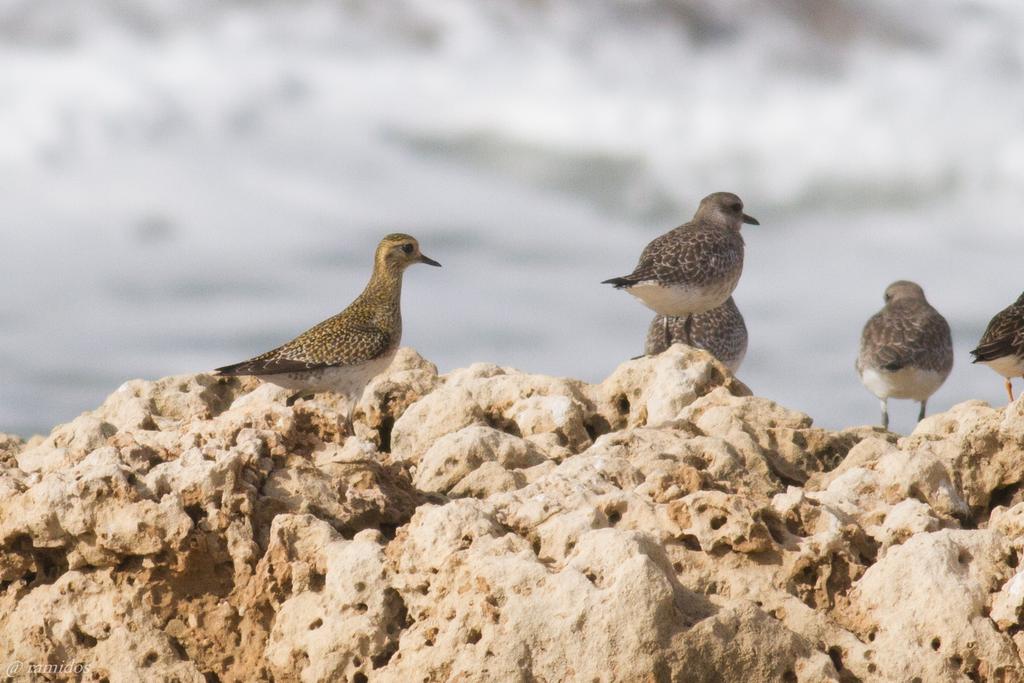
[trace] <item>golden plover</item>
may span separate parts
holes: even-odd
[[[887,404],[888,398],[911,399],[920,402],[919,420],[924,418],[928,399],[944,382],[954,365],[950,327],[944,317],[929,304],[921,287],[911,281],[897,281],[887,287],[884,294],[885,306],[867,321],[862,333],[860,351],[855,366],[864,386],[880,400],[882,426],[887,429],[889,422]]]
[[[748,334],[743,317],[730,295],[724,304],[707,312],[692,314],[684,318],[657,315],[650,324],[645,344],[645,355],[657,355],[675,343],[682,343],[707,351],[735,373],[744,359],[748,343]]]
[[[726,192],[717,192],[704,197],[691,221],[656,238],[645,247],[634,271],[628,275],[607,280],[603,282],[627,291],[657,313],[667,316],[682,317],[711,310],[723,304],[736,287],[743,268],[744,243],[739,231],[743,223],[759,225],[759,221],[743,213],[743,203],[737,195]]]
[[[1014,303],[1001,311],[991,319],[976,349],[971,352],[974,357],[973,363],[983,363],[1005,378],[1005,386],[1010,402],[1014,400],[1011,378],[1024,376],[1024,293]]]
[[[353,409],[367,383],[389,366],[399,346],[402,330],[400,300],[403,273],[408,266],[417,263],[440,266],[437,262],[422,254],[417,240],[408,235],[396,233],[384,236],[376,250],[373,273],[363,292],[342,312],[316,325],[285,344],[249,360],[219,368],[215,372],[221,375],[254,375],[263,380],[299,392],[296,396],[325,391],[341,394],[347,398],[350,424]]]

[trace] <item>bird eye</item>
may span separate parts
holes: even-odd
[[[734,203],[731,208],[735,211],[739,212],[742,211],[742,204],[738,203]]]
[[[407,243],[402,245],[402,249],[404,253],[408,254],[412,254],[414,250],[414,246],[410,243]]]

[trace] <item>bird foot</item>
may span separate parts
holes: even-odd
[[[286,406],[293,407],[296,402],[301,399],[305,399],[307,400],[312,399],[316,393],[300,391],[289,397],[286,401]]]

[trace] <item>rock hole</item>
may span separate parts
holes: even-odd
[[[309,630],[314,630],[318,629],[323,626],[323,619],[318,618],[310,623],[308,627]]]
[[[77,626],[73,628],[72,633],[77,644],[83,647],[88,648],[96,647],[97,639],[90,635],[81,631]]]
[[[930,643],[931,648],[935,651],[939,650],[941,646],[941,641],[939,637],[934,637]]]
[[[364,591],[366,588],[366,584],[362,582],[356,582],[353,587],[354,587],[355,591],[360,592]]]
[[[797,683],[798,679],[794,671],[787,669],[782,676],[782,680],[786,683]]]
[[[381,419],[381,423],[378,431],[380,443],[380,451],[383,453],[390,453],[392,446],[392,436],[395,420],[393,416],[388,414],[384,414]]]
[[[995,488],[991,493],[988,508],[989,513],[998,506],[1011,507],[1013,506],[1015,498],[1020,498],[1016,495],[1020,492],[1022,485],[1019,481],[1005,486]]]
[[[679,539],[680,543],[688,550],[702,552],[702,548],[698,538],[691,534],[683,534]]]
[[[872,674],[876,673],[877,669],[877,665],[873,663],[869,663],[867,667],[867,671]]]
[[[717,516],[712,518],[710,522],[710,526],[712,530],[717,530],[724,526],[726,522],[726,518],[721,516]]]
[[[672,566],[674,571],[678,574],[682,573],[683,571],[683,567],[682,563],[678,562],[674,562]]]
[[[621,520],[622,516],[620,511],[616,510],[611,510],[607,515],[608,522],[611,526],[615,526]]]
[[[873,630],[869,632],[868,637],[869,642],[874,642],[874,641],[876,637],[877,631]]]
[[[357,667],[361,667],[363,662],[363,660],[359,657],[354,657],[352,661],[353,665]]]
[[[387,541],[391,541],[395,539],[396,534],[398,525],[390,524],[381,524],[378,529]]]
[[[481,632],[477,629],[471,629],[467,635],[466,640],[467,644],[476,644],[481,640],[482,636]]]
[[[844,669],[842,657],[842,650],[837,646],[832,646],[826,651],[830,658],[836,671],[841,673]]]
[[[206,683],[220,683],[220,679],[218,675],[214,672],[210,671],[205,671],[207,672],[203,672],[203,676]]]
[[[592,583],[596,585],[597,581],[597,579],[596,575],[592,572],[587,571],[584,575],[587,580]]]
[[[368,606],[364,603],[359,603],[355,605],[355,607],[356,611],[360,613],[366,613],[368,609]]]
[[[184,510],[192,521],[197,528],[201,520],[206,516],[205,511],[201,505],[197,504],[184,506]]]
[[[955,668],[959,670],[963,664],[963,660],[961,656],[957,655],[953,655],[949,660],[950,664]]]
[[[631,405],[628,398],[625,394],[621,394],[615,398],[615,406],[620,415],[627,415],[630,413]]]
[[[387,665],[397,651],[398,647],[397,643],[391,643],[380,653],[371,658],[371,664],[373,669],[380,669]]]
[[[958,555],[957,560],[960,564],[965,565],[969,563],[973,559],[971,553],[964,549],[961,549]]]
[[[913,678],[912,678],[910,683],[923,683],[923,681],[921,677],[917,676]]]
[[[142,662],[142,668],[149,668],[158,661],[158,654],[153,651],[149,651],[145,656]]]
[[[175,637],[169,637],[168,641],[171,648],[179,659],[184,661],[189,659],[185,649]]]
[[[352,683],[368,683],[368,678],[365,674],[361,672],[357,672],[352,679]]]
[[[310,589],[314,592],[321,592],[325,586],[325,574],[318,572],[310,572],[308,581]]]
[[[1016,568],[1019,563],[1019,559],[1018,554],[1016,550],[1012,550],[1006,560],[1006,564],[1011,568]]]

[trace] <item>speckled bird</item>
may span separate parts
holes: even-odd
[[[372,276],[362,293],[342,312],[316,325],[285,344],[249,360],[219,368],[215,372],[221,375],[252,375],[266,381],[298,392],[297,396],[327,391],[345,395],[349,408],[349,416],[367,383],[389,366],[399,346],[402,330],[400,301],[403,273],[411,264],[422,263],[436,267],[441,265],[421,253],[417,239],[405,234],[395,233],[384,237],[377,248]]]
[[[748,342],[748,334],[744,319],[731,296],[721,306],[703,313],[692,314],[686,318],[657,315],[650,324],[645,343],[645,355],[657,355],[675,343],[681,343],[708,351],[734,373],[738,370],[746,354]]]
[[[1014,303],[1001,311],[991,319],[976,349],[971,352],[974,357],[973,363],[983,363],[1005,378],[1005,386],[1010,402],[1014,400],[1011,378],[1024,376],[1024,293]]]
[[[740,230],[743,223],[759,225],[758,221],[743,212],[743,203],[737,195],[726,192],[717,192],[704,197],[691,221],[656,238],[645,247],[633,272],[623,277],[612,278],[603,282],[627,291],[657,313],[665,316],[680,317],[706,312],[723,304],[736,287],[742,272],[744,255],[744,243]]]
[[[920,402],[919,421],[925,417],[928,398],[943,384],[953,367],[953,353],[950,327],[944,317],[929,304],[921,287],[911,281],[897,281],[887,287],[884,294],[885,307],[868,320],[862,332],[860,351],[855,366],[864,386],[881,401],[881,425],[887,429],[889,422],[887,404],[888,398],[911,399]]]

